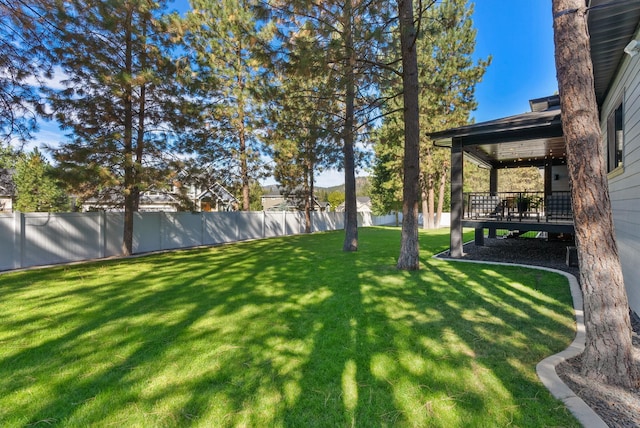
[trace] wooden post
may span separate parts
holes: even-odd
[[[490,173],[490,195],[495,196],[497,195],[498,183],[498,170],[494,168],[491,168]],[[492,228],[489,228],[488,233],[488,238],[496,238],[496,227]]]
[[[552,173],[553,167],[551,163],[550,162],[545,164],[544,171],[544,193],[545,201],[547,196],[551,194],[553,189],[552,186],[552,182],[553,178]]]
[[[454,138],[452,142],[451,157],[451,215],[450,238],[450,256],[457,258],[462,257],[463,253],[462,230],[463,202],[463,159],[462,140],[459,138]]]
[[[477,246],[484,246],[484,228],[480,227],[475,228],[474,244]],[[495,230],[494,228],[494,232],[495,234]]]

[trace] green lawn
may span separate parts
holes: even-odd
[[[448,230],[421,234],[422,270],[410,273],[395,270],[401,232],[394,228],[361,228],[358,253],[342,253],[343,232],[271,239],[198,250],[0,275],[0,426],[144,426],[367,427],[390,426],[432,427],[579,426],[560,402],[554,400],[535,376],[535,363],[569,345],[575,332],[569,288],[565,277],[541,271],[433,260],[431,254],[448,247]]]

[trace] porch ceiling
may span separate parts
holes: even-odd
[[[436,145],[443,147],[452,147],[454,140],[461,142],[464,152],[480,163],[493,168],[501,168],[532,165],[541,166],[547,163],[560,164],[565,162],[566,153],[560,117],[560,112],[558,108],[549,110],[529,112],[523,114],[434,133],[430,134]]]
[[[504,168],[520,166],[541,166],[548,163],[557,164],[564,163],[566,156],[565,145],[563,137],[557,137],[553,138],[543,138],[497,144],[481,144],[473,146],[468,146],[466,150],[468,154],[494,168]]]

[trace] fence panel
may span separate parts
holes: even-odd
[[[367,212],[366,213],[362,212],[358,212],[360,213],[357,213],[357,223],[359,227],[366,227],[373,226],[373,223],[371,213]]]
[[[171,249],[193,247],[202,245],[203,241],[203,228],[202,226],[203,218],[199,213],[179,212],[173,213],[163,213],[162,224],[162,236],[161,249]]]
[[[395,226],[396,224],[397,219],[395,214],[389,214],[391,215],[379,216],[374,216],[370,219],[372,219],[372,224],[376,226],[388,225],[392,225]],[[400,214],[398,218],[400,218],[402,214]]]
[[[102,213],[105,217],[105,226],[103,232],[105,243],[105,256],[108,257],[117,256],[122,254],[122,247],[124,228],[124,213],[118,212],[112,213]]]
[[[334,213],[335,228],[340,229],[344,229],[345,227],[345,214],[343,213]]]
[[[15,230],[14,219],[14,215],[10,214],[0,214],[0,236],[3,236],[0,240],[0,270],[14,269],[14,259],[16,255],[15,252],[20,250],[18,248],[14,248],[15,243],[14,238]]]
[[[25,214],[17,213],[0,215],[0,270],[76,261],[121,255],[124,224],[124,212],[106,213],[102,212],[86,213],[31,213]],[[305,233],[305,215],[300,212],[226,212],[180,213],[147,212],[134,214],[133,252],[138,253],[232,242],[240,240],[255,239]],[[312,232],[344,229],[344,213],[313,212],[312,217]],[[360,225],[381,224],[377,217],[363,216]]]
[[[162,249],[162,241],[161,224],[164,213],[158,212],[146,212],[144,213],[134,213],[133,238],[133,252],[136,253],[156,251]]]
[[[202,213],[205,219],[204,232],[204,238],[203,240],[205,245],[211,245],[232,242],[237,240],[237,220],[236,222],[237,212],[208,212],[206,213]]]
[[[264,237],[273,237],[282,236],[284,232],[283,231],[285,228],[285,218],[286,212],[279,212],[264,211]]]
[[[23,255],[21,263],[27,266],[58,263],[83,260],[104,257],[103,241],[99,240],[101,217],[100,213],[29,213],[24,215],[24,228]]]
[[[299,212],[285,212],[285,235],[293,235],[297,234],[304,233],[304,220],[305,222],[304,214]]]
[[[237,213],[238,240],[258,239],[263,237],[263,217],[262,212],[239,212]]]
[[[312,212],[311,215],[312,228],[312,232],[322,232],[327,230],[328,225],[329,213],[321,212]]]

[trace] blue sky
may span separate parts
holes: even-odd
[[[493,60],[482,81],[477,85],[476,94],[478,109],[472,114],[477,122],[518,114],[529,110],[528,100],[555,94],[557,90],[557,84],[554,59],[553,33],[551,11],[551,0],[476,0],[473,20],[477,33],[476,57],[484,58],[492,54]]]
[[[557,89],[553,52],[553,32],[551,14],[551,0],[475,0],[474,26],[477,30],[476,58],[485,58],[491,54],[492,62],[483,79],[476,87],[477,110],[471,115],[476,122],[480,122],[521,113],[529,110],[528,100],[555,94]],[[38,135],[38,139],[28,146],[39,146],[43,143],[56,143],[64,138],[54,123],[45,123]],[[343,173],[336,171],[328,171],[317,176],[316,185],[325,187],[342,184],[344,180]],[[183,10],[186,0],[178,0],[174,3],[177,9]],[[267,180],[270,185],[274,180]]]

